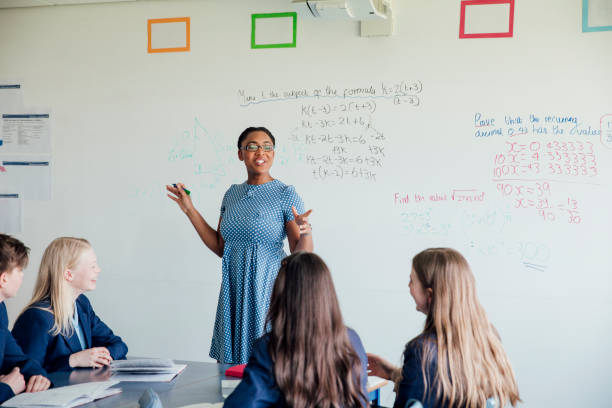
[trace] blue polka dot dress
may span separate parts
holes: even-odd
[[[293,187],[276,180],[260,185],[250,185],[246,183],[231,186],[225,194],[222,202],[220,231],[225,242],[222,264],[222,280],[210,353],[211,357],[223,363],[243,364],[247,362],[250,356],[253,342],[263,334],[265,320],[269,305],[272,288],[280,266],[280,262],[286,255],[283,249],[283,242],[286,236],[285,223],[294,219],[291,207],[295,206],[299,214],[304,212],[303,202]]]

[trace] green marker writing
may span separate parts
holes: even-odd
[[[184,191],[189,195],[190,195],[190,191],[188,189],[184,188],[183,187],[183,191]],[[177,188],[178,188],[177,184],[173,184],[174,187]]]

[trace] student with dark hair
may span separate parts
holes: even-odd
[[[8,330],[8,317],[4,300],[16,295],[23,279],[23,269],[27,266],[29,249],[20,241],[8,235],[0,234],[0,403],[22,392],[34,392],[46,390],[50,385],[50,381],[45,377],[46,373],[36,361],[25,355]]]
[[[222,258],[222,280],[211,348],[209,356],[220,362],[239,364],[246,363],[251,353],[253,340],[262,335],[272,287],[281,261],[286,255],[283,249],[283,241],[287,236],[290,251],[311,251],[313,247],[310,225],[307,221],[311,211],[304,212],[303,202],[293,186],[287,185],[271,176],[270,171],[275,155],[275,140],[270,131],[263,127],[249,127],[242,132],[238,139],[238,157],[246,167],[247,179],[244,183],[232,185],[224,195],[217,230],[213,228],[194,207],[189,194],[181,183],[166,187],[171,198],[187,216],[205,245],[214,253]]]
[[[269,332],[255,342],[252,355],[245,369],[243,380],[225,402],[224,408],[282,407],[303,408],[354,408],[367,406],[366,390],[367,376],[366,372],[367,356],[357,332],[345,327],[330,272],[322,259],[313,253],[297,252],[283,259],[273,290],[267,320]]]

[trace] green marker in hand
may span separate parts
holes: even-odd
[[[188,189],[184,188],[183,187],[183,191],[184,191],[189,195],[190,195],[190,191]],[[173,184],[174,187],[177,188],[178,188],[177,184]]]

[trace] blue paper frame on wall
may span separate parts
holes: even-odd
[[[589,26],[589,0],[582,0],[582,32],[612,31],[612,25],[602,26]]]

